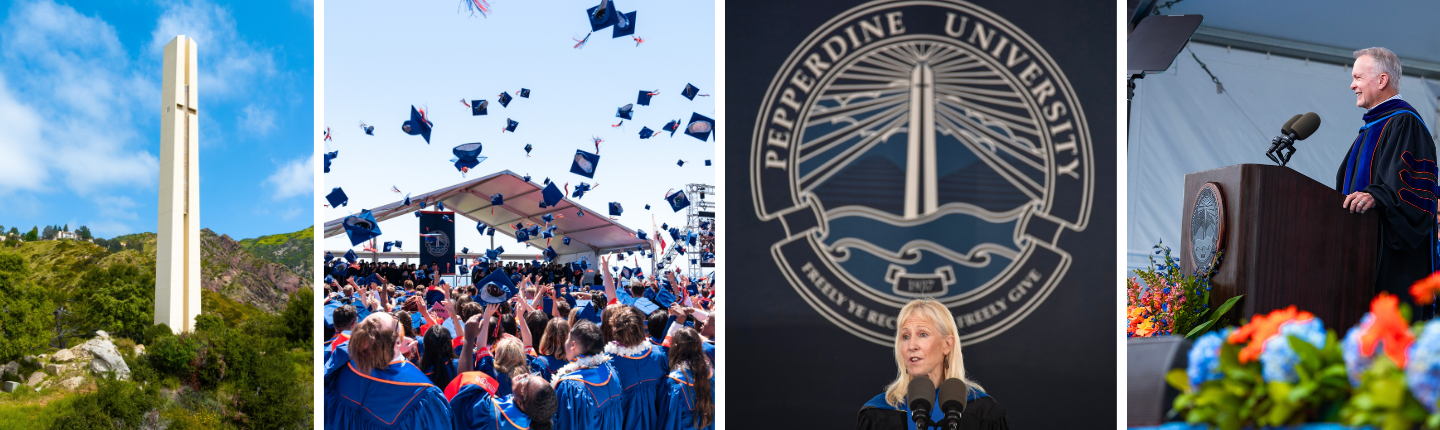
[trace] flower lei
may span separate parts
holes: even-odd
[[[653,344],[647,339],[634,346],[630,347],[621,346],[618,342],[612,342],[604,346],[604,352],[613,355],[630,356],[634,356],[651,350]]]
[[[611,360],[611,355],[604,353],[590,356],[584,356],[564,366],[557,370],[552,379],[552,387],[557,385],[561,381],[563,377],[583,369],[595,368]]]

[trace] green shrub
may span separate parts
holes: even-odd
[[[155,278],[154,272],[126,263],[120,263],[104,268],[91,268],[81,276],[76,292],[77,314],[82,316],[90,328],[105,330],[116,336],[133,338],[141,335],[153,322]]]
[[[256,366],[260,371],[247,375],[237,386],[237,397],[240,412],[244,414],[251,426],[256,427],[284,429],[310,428],[311,392],[306,384],[299,383],[301,377],[306,375],[297,375],[289,363],[285,353],[271,353],[260,357]]]
[[[0,253],[0,309],[4,309],[0,314],[0,361],[5,361],[38,351],[46,346],[49,324],[55,322],[51,313],[54,307],[46,300],[43,288],[37,286],[28,279],[29,271],[26,259],[20,254],[8,253]]]
[[[141,338],[141,342],[147,345],[153,344],[159,339],[169,336],[175,336],[173,331],[167,324],[161,323],[144,328]]]
[[[202,338],[202,342],[194,360],[189,367],[194,370],[191,385],[195,390],[206,389],[214,389],[226,376],[226,363],[224,355],[217,350],[214,346]]]
[[[129,338],[112,338],[114,344],[118,352],[123,355],[129,354],[133,354],[137,343]]]
[[[165,401],[155,385],[143,387],[133,382],[105,378],[97,381],[97,391],[83,395],[73,403],[73,410],[57,419],[51,426],[52,429],[93,429],[136,428],[140,426],[147,412],[159,406]]]
[[[179,376],[183,380],[188,380],[191,363],[195,361],[199,346],[195,338],[187,333],[179,336],[165,336],[152,343],[147,349],[146,357],[155,371],[163,375],[172,375]]]
[[[282,324],[289,329],[287,337],[292,343],[309,344],[313,341],[313,308],[314,300],[312,291],[307,288],[302,288],[291,295],[285,309],[282,314]]]
[[[226,325],[223,316],[212,314],[204,314],[196,315],[195,330],[199,332],[214,332],[225,329]]]

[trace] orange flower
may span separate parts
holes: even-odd
[[[1267,315],[1257,315],[1247,324],[1234,331],[1227,341],[1232,344],[1239,344],[1249,342],[1239,353],[1238,357],[1241,363],[1248,363],[1256,360],[1264,350],[1264,345],[1267,340],[1278,333],[1280,324],[1293,320],[1304,321],[1314,318],[1310,312],[1298,311],[1294,305],[1286,308],[1273,311]]]
[[[1436,272],[1431,275],[1423,279],[1416,281],[1412,286],[1410,291],[1417,304],[1422,305],[1430,305],[1434,300],[1434,295],[1440,292],[1440,272]]]
[[[1366,357],[1372,356],[1378,343],[1383,342],[1385,352],[1399,367],[1404,368],[1407,357],[1406,351],[1415,338],[1409,329],[1408,325],[1398,311],[1398,297],[1382,291],[1372,302],[1371,309],[1374,318],[1370,326],[1360,338],[1360,352]]]
[[[1141,323],[1140,323],[1135,332],[1135,335],[1139,337],[1147,337],[1154,334],[1155,330],[1154,323],[1153,319],[1147,318]]]

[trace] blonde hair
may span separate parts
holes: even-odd
[[[894,349],[894,355],[898,371],[897,379],[888,385],[885,390],[886,403],[896,407],[902,407],[909,383],[914,378],[905,371],[905,360],[901,345],[900,327],[912,317],[920,318],[935,326],[942,338],[948,337],[953,341],[951,349],[947,354],[942,379],[956,378],[964,382],[970,390],[984,391],[980,385],[967,377],[964,366],[961,345],[957,335],[958,330],[952,314],[946,306],[930,298],[912,300],[902,308],[898,317]]]
[[[495,358],[495,368],[500,371],[510,376],[528,372],[528,364],[520,341],[512,337],[504,337],[496,343],[493,353]]]
[[[1382,47],[1372,47],[1359,50],[1353,52],[1354,58],[1358,59],[1363,56],[1370,56],[1375,65],[1373,72],[1377,78],[1379,74],[1385,74],[1389,76],[1389,83],[1388,88],[1399,92],[1402,70],[1399,58],[1391,51]]]
[[[372,314],[356,326],[352,333],[350,344],[351,361],[355,363],[358,371],[369,374],[374,370],[388,369],[390,362],[396,357],[395,344],[400,335],[396,330],[395,324],[399,320],[392,318],[382,318],[390,314],[383,312],[377,312]],[[388,324],[381,320],[389,320]]]

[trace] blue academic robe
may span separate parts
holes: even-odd
[[[459,375],[458,367],[459,359],[457,358],[446,363],[447,369],[452,379]],[[421,371],[428,377],[433,376],[434,370],[433,368],[425,368]],[[436,385],[442,387],[448,385],[449,381],[448,380]]]
[[[885,393],[882,392],[866,403],[863,407],[872,407],[884,410],[897,410],[903,412],[906,418],[907,426],[907,430],[917,430],[914,421],[908,419],[910,412],[908,408],[908,399],[902,402],[901,407],[897,408],[888,404],[885,399]],[[973,388],[969,390],[967,397],[967,403],[977,399],[989,397],[986,393],[980,391]],[[937,422],[944,418],[944,412],[938,407],[933,407],[930,414],[930,418],[932,422]],[[938,398],[939,391],[937,388],[935,398]]]
[[[551,381],[555,372],[569,362],[564,359],[551,356],[540,356],[532,359],[532,371],[540,375],[547,381]]]
[[[341,333],[346,337],[342,340],[332,340],[325,350],[324,375],[328,377],[349,363],[348,349],[349,335],[349,330]]]
[[[343,347],[348,353],[348,343],[351,332],[347,330],[337,334],[333,337],[324,343],[324,361],[328,363],[336,350]]]
[[[396,360],[386,369],[373,371],[370,375],[361,375],[350,362],[336,372],[333,385],[325,389],[325,429],[433,429],[450,427],[450,406],[442,391],[431,383],[420,370],[404,360]]]
[[[612,366],[606,363],[593,368],[583,369],[558,377],[555,388],[559,403],[554,430],[617,430],[622,428],[624,411],[621,403],[622,385]]]
[[[463,379],[458,392],[450,401],[453,429],[458,430],[502,429],[527,430],[530,426],[531,419],[514,404],[513,396],[494,396],[482,385]]]
[[[473,368],[490,376],[496,380],[498,384],[498,388],[495,395],[501,397],[513,394],[511,378],[515,375],[509,375],[496,369],[494,358],[487,348],[477,352],[476,353],[477,358]],[[527,354],[526,357],[527,364],[533,372],[537,366],[536,358],[532,357]]]
[[[663,386],[661,410],[661,430],[680,430],[691,429],[698,430],[695,426],[695,408],[697,395],[709,396],[714,406],[714,391],[715,383],[713,373],[709,379],[710,385],[710,391],[706,393],[697,393],[692,373],[687,369],[678,369],[669,373]],[[714,415],[711,415],[711,423],[702,429],[714,429]]]
[[[650,345],[645,351],[633,355],[613,354],[610,362],[623,386],[621,401],[624,411],[624,429],[629,430],[659,428],[658,403],[662,383],[669,371],[668,358],[659,346]]]

